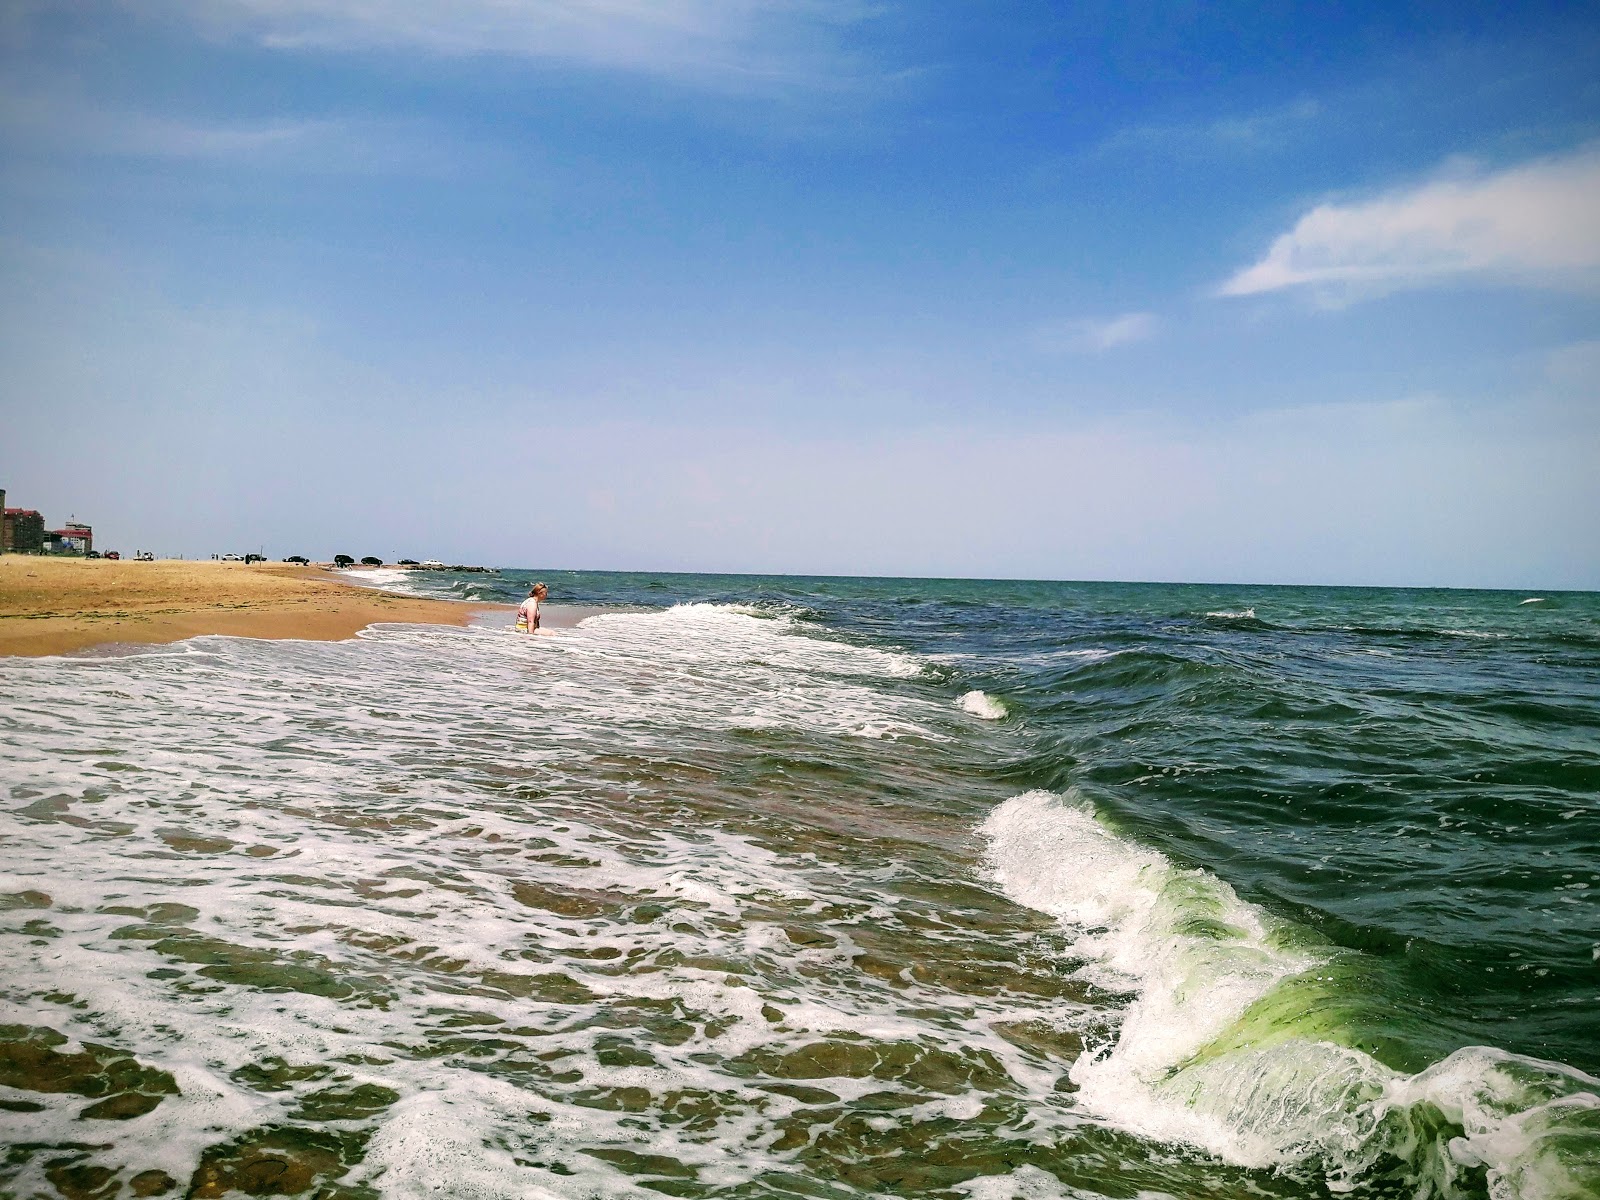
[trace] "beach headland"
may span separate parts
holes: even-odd
[[[264,638],[345,640],[375,622],[411,622],[465,626],[475,612],[509,606],[405,597],[356,586],[321,569],[291,564],[167,560],[146,562],[0,555],[0,655],[38,656],[69,653],[108,643],[160,644],[208,634]]]

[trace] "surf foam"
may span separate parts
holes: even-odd
[[[783,807],[816,797],[797,787],[771,804],[722,773],[794,754],[846,774],[878,754],[913,761],[924,751],[892,739],[959,732],[963,720],[906,655],[817,638],[790,621],[713,605],[605,616],[553,638],[511,639],[494,630],[382,624],[343,644],[203,638],[124,659],[3,662],[7,748],[0,760],[0,832],[14,852],[0,868],[0,1021],[113,1048],[176,1082],[149,1113],[84,1129],[78,1094],[6,1091],[39,1110],[5,1114],[8,1145],[53,1148],[0,1167],[0,1189],[44,1195],[55,1156],[127,1177],[157,1168],[189,1187],[204,1156],[280,1129],[305,1129],[322,1093],[378,1095],[371,1112],[332,1127],[370,1140],[342,1182],[398,1197],[423,1196],[445,1176],[462,1195],[641,1196],[651,1155],[711,1187],[740,1187],[795,1155],[770,1149],[822,1088],[842,1106],[891,1090],[899,1105],[875,1105],[870,1119],[945,1144],[998,1094],[1030,1110],[1030,1138],[1070,1123],[1052,1101],[1066,1069],[996,1032],[1010,1024],[1061,1020],[1074,998],[996,992],[974,972],[970,927],[951,916],[928,928],[926,894],[949,882],[948,856],[923,869],[888,821],[871,837],[827,839]],[[916,942],[903,971],[863,970],[864,944],[887,929]],[[1032,925],[983,929],[983,942],[1019,956]],[[783,769],[764,764],[765,788],[789,788]],[[931,956],[955,964],[919,979]]]
[[[980,690],[972,690],[961,696],[958,702],[960,709],[983,720],[1001,720],[1009,713],[1006,705],[1000,700]]]
[[[1152,1139],[1195,1145],[1235,1165],[1282,1168],[1317,1163],[1330,1187],[1344,1190],[1382,1161],[1399,1159],[1411,1165],[1417,1197],[1452,1195],[1461,1172],[1480,1167],[1495,1200],[1546,1200],[1593,1195],[1600,1182],[1600,1081],[1574,1069],[1483,1047],[1467,1047],[1413,1077],[1396,1072],[1359,1050],[1322,1038],[1283,989],[1293,986],[1309,997],[1337,983],[1332,953],[1297,948],[1306,938],[1238,897],[1228,884],[1201,870],[1180,868],[1160,854],[1116,835],[1080,798],[1035,790],[999,805],[982,825],[991,877],[1014,901],[1056,917],[1070,937],[1080,976],[1133,996],[1116,1037],[1087,1049],[1070,1070],[1084,1106],[1119,1127]],[[1289,1019],[1271,1019],[1287,1006]]]

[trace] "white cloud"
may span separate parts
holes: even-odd
[[[158,5],[138,4],[139,12],[163,9],[220,36],[249,36],[270,47],[343,50],[407,49],[448,56],[491,55],[578,63],[668,76],[703,86],[738,90],[835,80],[848,73],[837,40],[844,29],[871,14],[859,0],[448,0],[159,0]]]
[[[1541,286],[1592,286],[1600,272],[1600,147],[1590,146],[1565,156],[1540,160],[1496,172],[1439,180],[1355,204],[1322,204],[1305,213],[1289,231],[1276,238],[1264,258],[1234,275],[1219,290],[1223,296],[1244,296],[1309,285],[1346,295],[1434,285],[1475,275]]]
[[[1146,340],[1157,331],[1157,318],[1149,312],[1133,312],[1106,319],[1083,319],[1043,324],[1031,330],[1031,340],[1038,350],[1048,353],[1098,353]]]

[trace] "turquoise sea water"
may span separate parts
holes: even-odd
[[[5,793],[0,1068],[11,1194],[94,1193],[408,1195],[1451,1196],[1600,1196],[1600,597],[1591,594],[699,576],[505,570],[500,576],[386,573],[362,578],[408,592],[514,602],[543,577],[555,602],[603,610],[571,631],[521,639],[499,613],[466,630],[384,626],[342,645],[206,639],[123,657],[0,662]]]

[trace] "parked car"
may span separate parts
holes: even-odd
[[[222,554],[220,561],[229,562],[239,562],[243,561],[242,556],[234,553]]]
[[[85,559],[98,559],[102,557],[101,553],[92,549],[85,552]]]
[[[115,551],[109,551],[104,554],[104,558],[110,560],[120,560],[121,556],[119,552]]]
[[[266,561],[265,555],[253,553],[247,553],[244,557],[243,561],[248,565],[255,562],[262,562]]]
[[[417,561],[408,558],[404,558],[398,561],[398,566],[415,566],[419,565]]]
[[[286,557],[282,561],[287,563],[291,563],[303,565],[307,565],[310,561],[304,556],[295,555]]]
[[[364,556],[361,560],[362,565],[370,567],[381,567],[383,564],[383,560],[375,556]]]

